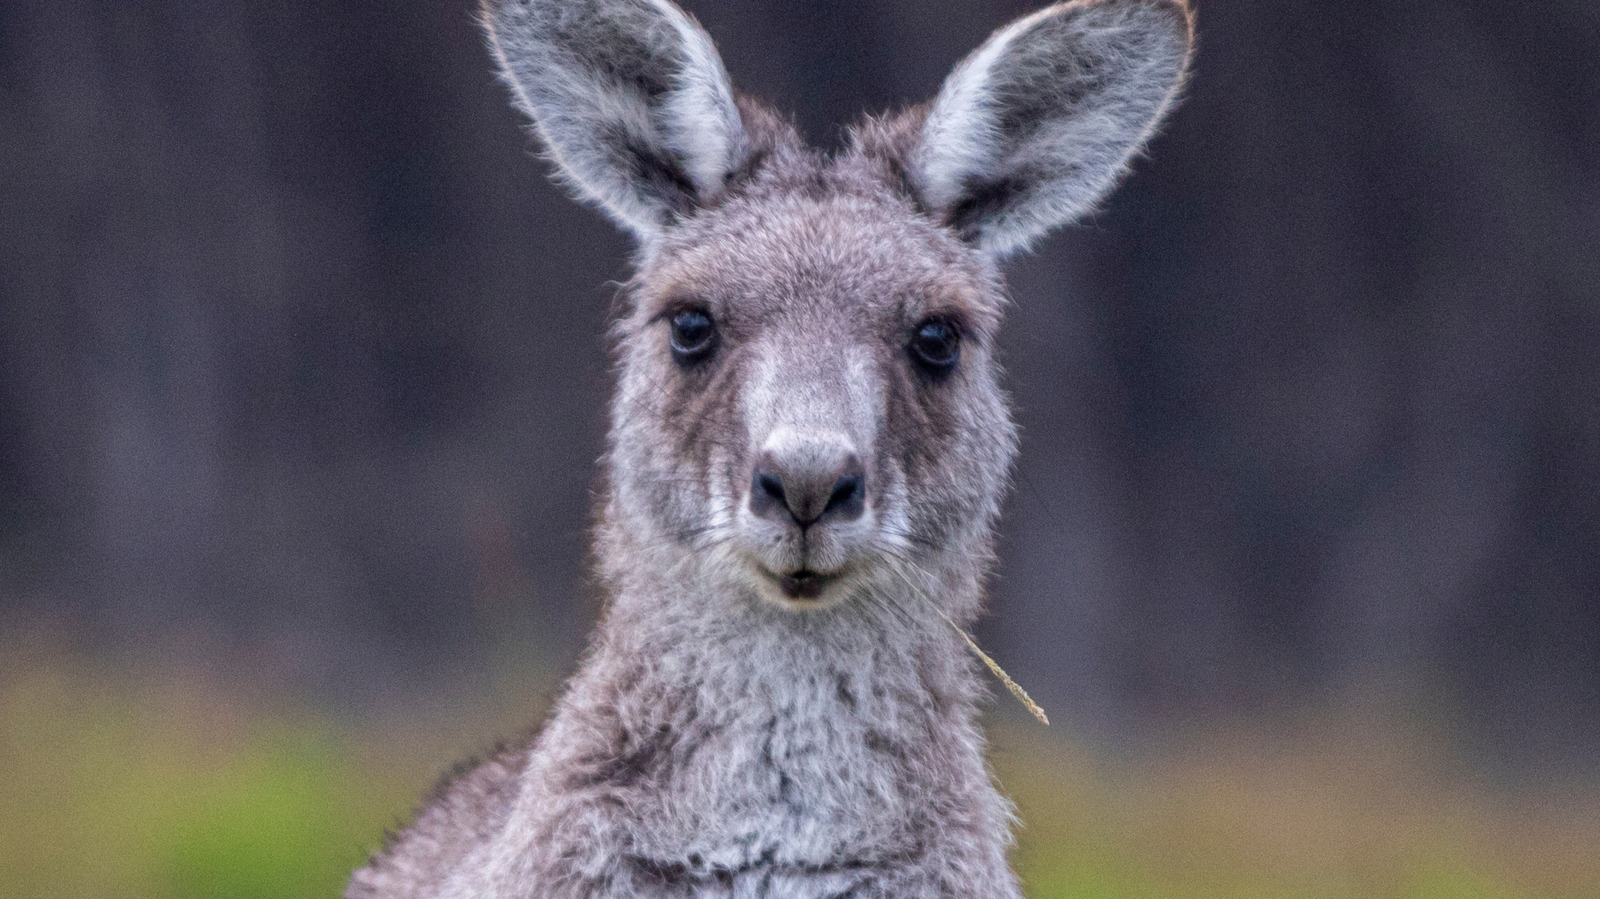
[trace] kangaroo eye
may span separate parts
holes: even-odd
[[[960,357],[960,332],[952,322],[943,318],[930,318],[918,325],[909,346],[909,351],[915,362],[933,375],[945,375],[954,369]]]
[[[689,309],[676,312],[671,320],[670,342],[672,351],[680,363],[688,364],[700,360],[709,354],[715,342],[716,332],[710,316],[704,310]]]

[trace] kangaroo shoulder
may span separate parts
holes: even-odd
[[[434,895],[440,889],[453,869],[475,849],[489,842],[504,825],[515,803],[534,737],[532,733],[519,740],[499,745],[485,755],[464,760],[442,776],[410,824],[386,837],[385,845],[353,878],[346,893],[347,899],[396,899]]]

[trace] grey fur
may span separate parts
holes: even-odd
[[[733,119],[716,103],[694,107],[733,137],[687,149],[673,142],[672,107],[658,130],[608,131],[609,119],[562,106],[563,98],[638,88],[632,109],[649,109],[681,79],[686,17],[660,0],[507,0],[486,14],[509,77],[570,180],[640,234],[641,250],[615,335],[619,371],[607,460],[608,489],[595,539],[609,602],[591,650],[543,732],[454,781],[350,883],[348,897],[766,897],[784,899],[1020,896],[1007,862],[1012,811],[990,779],[975,718],[982,683],[963,646],[927,602],[964,624],[976,617],[1016,438],[992,353],[1004,299],[994,256],[1051,217],[1076,214],[1093,185],[1107,185],[1153,125],[1151,105],[1094,99],[1094,93],[1139,93],[1146,68],[1101,66],[1094,87],[1063,91],[1025,73],[1078,70],[1067,60],[1045,65],[1046,48],[1075,53],[1104,29],[1164,28],[1187,44],[1187,13],[1176,1],[1118,0],[1052,7],[1034,17],[1070,17],[1073,40],[1047,40],[991,65],[1007,107],[1050,122],[986,124],[980,139],[1023,150],[983,151],[1012,178],[1038,175],[967,221],[930,200],[931,184],[982,181],[948,162],[980,157],[930,148],[951,135],[950,86],[935,105],[857,126],[849,150],[830,160],[806,148],[788,125],[722,84],[702,96],[734,98]],[[751,513],[752,471],[762,457],[815,468],[854,455],[865,473],[865,510],[857,517],[800,524]],[[907,347],[930,316],[956,322],[962,335],[960,362],[946,375],[914,362]],[[675,311],[701,309],[717,323],[714,351],[698,362],[675,357],[667,338]],[[692,174],[672,201],[636,180],[640,145],[687,173],[727,169],[716,184]],[[1128,144],[1077,163],[1010,165],[1044,155],[1046,132],[1104,148],[1115,130]],[[798,598],[773,575],[810,570],[832,575],[817,598]],[[1138,120],[1076,131],[1058,119],[1077,110],[1105,119],[1117,110]],[[608,134],[644,136],[620,153]],[[603,87],[549,88],[591,78]],[[1170,95],[1182,65],[1168,69]]]
[[[930,208],[982,247],[1001,254],[1024,247],[1049,230],[1088,211],[1110,188],[1174,103],[1190,58],[1192,21],[1186,6],[1167,0],[1054,4],[1001,30],[953,72],[933,106],[910,164],[912,177]]]
[[[559,2],[505,2],[486,5],[485,22],[503,74],[520,106],[530,117],[561,172],[583,196],[599,204],[642,239],[650,239],[675,218],[714,198],[745,158],[746,146],[727,75],[708,35],[668,0],[563,0]]]

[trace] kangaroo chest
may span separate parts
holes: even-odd
[[[773,865],[820,869],[885,862],[915,854],[931,800],[939,789],[915,776],[927,766],[909,763],[921,751],[910,746],[894,720],[872,722],[842,707],[823,719],[791,709],[779,709],[760,720],[740,714],[706,721],[703,729],[661,737],[663,745],[649,763],[660,765],[643,777],[630,805],[636,814],[635,845],[641,858],[715,871],[738,871]]]
[[[833,896],[867,882],[868,874],[919,863],[933,847],[942,816],[963,805],[958,796],[975,776],[986,787],[981,760],[964,748],[960,738],[969,728],[954,720],[941,727],[937,712],[951,707],[906,658],[888,672],[870,664],[807,666],[804,659],[782,652],[767,655],[758,671],[703,671],[690,664],[660,679],[674,689],[655,689],[649,677],[558,719],[546,742],[546,770],[565,772],[557,786],[567,799],[559,804],[587,822],[601,816],[613,825],[633,877],[696,890],[688,895],[739,895],[740,884],[769,883],[758,895]],[[789,881],[796,892],[771,891],[770,885]]]

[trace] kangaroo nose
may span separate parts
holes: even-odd
[[[809,453],[777,454],[769,451],[761,454],[755,465],[750,494],[750,507],[758,515],[780,521],[791,519],[803,529],[823,520],[843,522],[856,519],[862,514],[865,497],[865,474],[859,458],[854,454],[831,454],[822,458]]]

